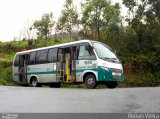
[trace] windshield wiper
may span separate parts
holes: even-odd
[[[100,57],[105,60],[114,61],[114,62],[119,60],[116,59],[118,58],[112,58],[104,57]]]
[[[112,58],[104,57],[100,57],[103,59],[115,60],[118,60],[116,58]]]
[[[108,58],[112,60],[117,60],[117,58]]]

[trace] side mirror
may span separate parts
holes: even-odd
[[[86,50],[91,51],[93,50],[93,47],[91,45],[87,45],[85,46]]]

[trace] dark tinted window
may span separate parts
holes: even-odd
[[[19,55],[16,55],[14,62],[14,66],[18,66],[19,64]]]
[[[37,64],[46,63],[47,61],[47,56],[48,50],[46,49],[44,50],[38,51],[36,57],[36,62]]]
[[[54,49],[49,49],[48,54],[48,61],[49,63],[56,62],[57,58],[57,48],[52,48]]]
[[[20,67],[24,66],[24,57],[26,56],[20,55],[19,58],[19,65]]]
[[[30,65],[35,64],[35,60],[36,52],[31,52],[29,60],[29,63]]]

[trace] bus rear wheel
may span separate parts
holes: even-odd
[[[110,89],[117,88],[115,87],[119,84],[118,83],[114,81],[110,81],[105,83],[108,88]]]
[[[93,89],[97,86],[97,82],[95,76],[93,75],[87,75],[85,79],[85,86],[89,89]]]
[[[41,87],[41,84],[39,84],[37,78],[35,77],[31,79],[31,83],[30,83],[32,87]]]

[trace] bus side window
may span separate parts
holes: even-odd
[[[77,60],[77,54],[75,53],[77,53],[76,49],[77,51],[76,46],[72,46],[72,53],[71,57],[72,55],[72,60]]]
[[[47,49],[43,50],[37,51],[36,59],[36,63],[39,64],[47,63],[47,56],[48,50]]]
[[[47,58],[48,63],[52,63],[56,62],[57,58],[57,48],[51,48],[53,49],[49,49],[48,56],[48,60]]]
[[[95,60],[95,55],[92,49],[91,51],[90,51],[86,49],[86,45],[82,45],[78,47],[80,48],[79,49],[78,60]]]
[[[62,59],[64,62],[63,50],[60,48],[58,48],[58,49],[57,61],[59,62],[61,58],[60,58],[62,55]]]
[[[14,66],[16,67],[19,66],[19,55],[16,55],[14,62]]]
[[[24,66],[24,58],[23,57],[25,56],[21,55],[19,57],[19,66],[22,67]]]
[[[32,52],[30,53],[29,64],[31,65],[35,64],[35,60],[36,52]]]

